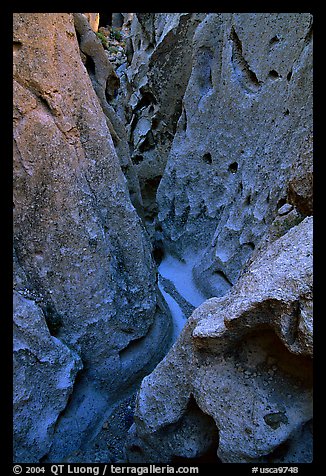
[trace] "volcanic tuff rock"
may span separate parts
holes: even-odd
[[[312,16],[308,13],[157,13],[137,13],[124,21],[132,21],[126,54],[128,61],[115,72],[106,52],[84,14],[26,13],[14,15],[14,189],[15,457],[18,462],[87,462],[90,454],[102,461],[112,461],[122,448],[105,451],[108,423],[119,414],[125,415],[124,432],[132,414],[124,406],[141,380],[167,352],[171,338],[170,313],[158,289],[157,274],[150,251],[160,266],[159,284],[185,316],[192,314],[175,345],[151,375],[143,380],[126,450],[129,462],[179,463],[191,457],[214,462],[311,462],[312,307]],[[211,298],[192,312],[204,298]]]
[[[56,353],[62,358],[63,366],[59,372],[66,373],[67,385],[63,390],[62,398],[53,407],[50,386],[44,386],[44,394],[38,395],[37,380],[41,375],[48,379],[49,372],[46,365],[33,358],[26,360],[24,372],[29,375],[28,390],[31,402],[38,401],[35,411],[49,392],[48,420],[52,428],[64,404],[74,379],[81,358],[87,380],[112,403],[126,385],[131,386],[144,367],[148,372],[162,356],[169,342],[169,318],[166,308],[160,304],[154,266],[151,256],[149,243],[140,220],[130,200],[128,189],[107,125],[106,119],[80,56],[72,14],[23,13],[14,15],[14,239],[16,257],[26,276],[25,293],[33,296],[34,303],[17,296],[19,327],[25,327],[28,320],[40,324],[39,334],[46,348],[44,358],[52,353],[54,361],[53,380],[57,379]],[[44,427],[44,444],[37,443],[30,460],[44,455],[49,445],[50,432]],[[18,431],[21,442],[28,433],[33,438],[35,429],[30,420],[24,419]],[[19,400],[22,414],[30,407],[29,400]],[[138,339],[151,334],[149,348],[145,340]],[[30,343],[31,350],[36,356],[38,350]],[[47,333],[44,318],[51,333],[54,339]],[[21,450],[18,444],[16,457],[20,458]],[[22,369],[21,365],[17,372],[18,382]]]
[[[158,220],[162,229],[160,238],[168,251],[181,259],[191,252],[198,256],[192,272],[197,285],[207,297],[222,295],[238,278],[242,268],[277,215],[277,210],[286,202],[295,205],[302,218],[312,214],[312,16],[307,13],[268,13],[221,14],[213,13],[207,15],[197,28],[193,37],[191,73],[182,102],[182,111],[165,170],[157,192]]]
[[[210,299],[195,310],[172,349],[152,373],[143,380],[136,404],[135,423],[130,432],[127,452],[128,462],[173,462],[180,458],[190,458],[217,453],[216,462],[308,462],[312,460],[312,435],[311,431],[312,403],[312,216],[307,218],[270,244],[259,253],[231,291],[223,297]],[[192,423],[193,419],[199,422],[199,429]]]
[[[72,391],[75,378],[77,373],[83,366],[79,356],[58,339],[50,334],[43,312],[34,295],[26,290],[26,276],[14,257],[15,279],[16,290],[13,297],[14,319],[14,345],[13,349],[14,387],[14,419],[13,423],[14,433],[14,450],[17,460],[24,462],[34,462],[39,460],[50,448],[56,421],[60,413],[66,406],[68,398]]]
[[[116,94],[120,83],[112,65],[109,60],[107,53],[104,49],[100,41],[92,30],[86,18],[80,13],[74,13],[74,23],[79,40],[81,56],[89,75],[105,116],[108,127],[118,156],[120,161],[121,168],[127,180],[128,187],[131,200],[140,215],[142,215],[142,201],[138,179],[131,162],[129,148],[125,126],[121,121],[110,103]]]
[[[99,13],[83,13],[83,14],[87,19],[89,23],[90,26],[94,32],[96,32],[98,31],[99,23]]]
[[[118,72],[123,87],[121,93],[118,97],[120,116],[125,120],[132,151],[132,161],[139,179],[145,211],[146,226],[154,240],[157,210],[156,201],[156,191],[165,168],[168,155],[173,139],[176,127],[181,111],[182,100],[191,70],[192,40],[195,29],[205,14],[191,13],[136,13],[133,17],[129,42],[127,49],[127,55],[130,65],[119,67]],[[124,110],[120,105],[124,103]]]

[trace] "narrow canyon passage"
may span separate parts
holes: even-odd
[[[18,462],[71,463],[104,462],[180,464],[207,462],[296,463],[312,461],[312,238],[313,216],[312,191],[312,61],[313,19],[310,13],[70,13],[14,13],[14,400],[14,460]]]

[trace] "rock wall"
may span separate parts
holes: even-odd
[[[272,462],[295,463],[312,461],[312,237],[313,218],[308,216],[304,221],[270,244],[259,253],[231,291],[223,297],[209,299],[193,312],[176,343],[156,369],[143,380],[136,405],[135,423],[131,428],[126,449],[128,461],[132,463],[150,462],[171,463],[184,459],[197,458],[200,462],[214,461],[212,457],[215,451],[215,462],[232,463]]]
[[[135,419],[126,448],[128,462],[175,462],[188,460],[224,462],[308,462],[312,460],[312,216],[312,17],[309,13],[289,14],[211,14],[205,15],[196,29],[191,40],[191,72],[182,101],[182,109],[165,169],[156,194],[156,240],[164,244],[162,252],[165,263],[178,260],[183,267],[191,267],[193,280],[198,289],[208,300],[194,311],[176,343],[152,374],[144,379],[137,399]],[[171,293],[164,280],[160,280],[163,288],[180,305],[175,289]]]
[[[195,30],[200,21],[206,15],[190,13],[136,13],[133,18],[127,52],[130,64],[119,68],[118,72],[122,85],[121,93],[118,97],[120,113],[125,122],[132,153],[131,159],[139,180],[144,208],[144,217],[147,229],[154,243],[158,224],[156,220],[157,215],[156,192],[164,171],[168,155],[171,147],[182,106],[182,100],[191,70],[192,38]]]
[[[51,335],[46,324],[44,313],[38,301],[32,293],[27,291],[27,277],[20,267],[14,253],[14,264],[15,288],[13,298],[14,320],[14,331],[13,360],[14,378],[13,382],[14,392],[14,419],[13,423],[14,435],[14,453],[17,461],[37,461],[48,452],[52,440],[57,419],[66,406],[72,391],[77,372],[83,367],[80,357],[60,340]]]
[[[25,412],[30,414],[30,418],[22,420],[17,428],[16,457],[19,461],[34,461],[49,452],[54,426],[72,388],[78,368],[83,364],[82,377],[103,396],[107,406],[118,398],[125,389],[129,389],[142,372],[153,368],[162,357],[169,343],[170,324],[168,312],[160,303],[151,249],[142,224],[131,202],[127,186],[103,112],[86,69],[81,60],[72,14],[23,13],[14,15],[14,242],[16,258],[26,277],[25,285],[18,285],[17,292],[24,297],[17,296],[17,325],[23,332],[26,345],[19,344],[21,337],[17,336],[17,362],[16,377],[19,384],[15,410],[17,417]],[[39,418],[39,408],[47,397],[47,418],[42,431],[42,442],[32,442],[38,431],[32,423]],[[78,431],[68,424],[65,432],[72,445]],[[62,397],[55,402],[51,388],[62,384]],[[44,365],[38,355],[44,342]],[[61,459],[68,449],[63,446],[57,453]],[[38,389],[38,378],[44,379],[41,394]],[[42,340],[37,344],[36,335]]]
[[[135,418],[126,445],[125,460],[132,463],[231,462],[310,462],[312,458],[312,94],[312,16],[308,13],[146,13],[122,14],[126,31],[131,27],[126,49],[127,62],[116,70],[84,13],[14,13],[14,268],[15,462],[66,462],[112,461],[106,436],[118,431],[120,444],[127,429],[118,419],[130,422],[133,394],[146,374],[137,397]],[[110,421],[115,421],[116,429],[106,433]],[[168,353],[172,338],[177,340]]]
[[[162,230],[161,239],[170,252],[186,260],[189,253],[196,254],[197,258],[193,272],[197,285],[207,297],[222,295],[229,286],[235,283],[243,266],[277,214],[277,210],[286,202],[298,204],[290,190],[290,183],[302,182],[305,205],[297,208],[303,217],[311,214],[312,128],[312,18],[310,14],[247,14],[208,14],[200,24],[194,34],[191,75],[184,95],[182,112],[164,174],[157,192],[158,219]]]

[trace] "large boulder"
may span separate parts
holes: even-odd
[[[27,310],[40,322],[42,312],[53,339],[47,338],[53,347],[67,348],[78,354],[84,366],[83,372],[99,394],[103,392],[106,402],[114,402],[125,387],[134,383],[144,369],[148,372],[162,357],[169,342],[170,323],[168,314],[157,298],[158,294],[156,275],[149,244],[142,224],[131,202],[126,181],[121,169],[105,116],[80,56],[72,13],[15,13],[14,21],[14,242],[17,259],[27,278],[27,288],[37,302],[37,307],[30,303]],[[47,444],[30,453],[30,458],[39,458]],[[36,381],[31,373],[31,392],[37,392]],[[63,395],[56,408],[62,407],[68,390],[63,389]],[[65,431],[78,433],[70,423]],[[30,426],[31,435],[38,430]],[[35,371],[35,379],[39,379],[39,372]],[[72,372],[68,385],[74,380]],[[148,342],[145,335],[152,335]],[[42,364],[35,360],[35,367]]]
[[[128,461],[133,463],[152,462],[169,463],[192,458],[205,462],[215,454],[215,462],[274,462],[295,463],[312,461],[312,237],[313,218],[309,217],[260,251],[234,287],[223,297],[210,299],[195,310],[172,349],[152,373],[143,380],[136,405],[135,423],[130,431],[126,452]]]

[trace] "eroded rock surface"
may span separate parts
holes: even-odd
[[[155,229],[157,212],[156,199],[156,192],[165,168],[167,159],[175,133],[177,122],[181,113],[182,100],[191,71],[192,39],[195,29],[205,14],[183,13],[135,13],[131,25],[130,39],[127,50],[130,66],[120,68],[118,72],[123,85],[123,94],[119,97],[120,105],[124,103],[124,108],[120,113],[125,120],[132,152],[131,158],[139,180],[145,212],[145,219],[147,228],[153,241],[155,241]]]
[[[42,462],[114,462],[121,457],[122,439],[132,418],[134,394],[141,379],[164,357],[171,343],[172,328],[168,304],[174,319],[173,340],[187,323],[171,350],[148,377],[143,380],[137,399],[135,419],[125,448],[128,462],[182,463],[188,460],[207,462],[308,462],[312,460],[312,147],[312,16],[308,13],[151,13],[117,14],[116,20],[132,26],[126,49],[127,62],[115,70],[95,31],[98,27],[96,14],[23,13],[14,15],[14,145],[15,431],[15,457],[17,461]],[[110,451],[110,435],[122,430]],[[102,13],[103,26],[113,22]]]
[[[309,217],[261,251],[231,291],[223,297],[210,299],[195,310],[170,352],[151,374],[143,380],[136,405],[135,425],[131,428],[126,456],[130,462],[170,462],[177,458],[205,457],[215,445],[216,462],[308,462],[312,460],[312,233],[313,218]],[[189,419],[189,411],[198,422],[208,420],[199,432]],[[215,427],[214,441],[202,437],[202,431]]]
[[[35,462],[48,452],[51,444],[57,419],[66,406],[69,397],[72,391],[77,372],[83,367],[80,357],[57,338],[51,335],[47,326],[44,314],[40,306],[33,298],[32,294],[27,292],[25,287],[26,277],[15,259],[15,283],[17,291],[14,291],[13,301],[14,317],[14,344],[13,348],[14,390],[13,410],[14,414],[13,426],[14,430],[14,451],[17,461],[24,462]]]
[[[308,14],[264,14],[260,13],[228,14],[211,13],[197,27],[193,38],[192,69],[183,100],[182,112],[164,174],[157,191],[158,220],[163,231],[157,238],[164,242],[166,250],[184,260],[190,250],[198,256],[193,268],[193,274],[197,285],[207,297],[222,295],[238,278],[242,268],[277,215],[277,210],[287,201],[295,205],[303,217],[312,214],[312,150],[311,146],[312,128],[312,16]]]
[[[87,379],[103,397],[107,405],[115,401],[124,387],[133,383],[134,376],[139,376],[143,368],[153,367],[163,356],[169,341],[169,319],[166,307],[159,304],[155,269],[148,241],[141,222],[131,202],[127,186],[102,109],[87,72],[81,60],[72,14],[14,14],[14,242],[17,259],[27,278],[27,290],[35,296],[40,308],[29,305],[35,319],[43,311],[50,333],[57,338],[51,341],[68,347],[81,358]],[[49,443],[36,448],[32,455],[39,458]],[[148,348],[144,340],[144,350],[139,339],[151,334]],[[122,352],[131,347],[133,341],[137,341],[136,352]],[[64,406],[62,400],[53,410],[53,423],[57,415],[57,406]],[[38,391],[34,379],[30,383],[33,393]],[[71,423],[65,430],[78,433]],[[73,374],[66,378],[73,384]],[[63,445],[58,453],[62,459]]]

